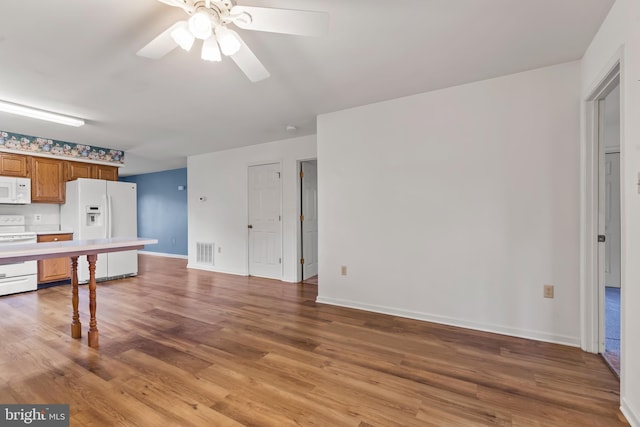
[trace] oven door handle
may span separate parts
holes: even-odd
[[[34,237],[32,236],[27,236],[23,237],[0,237],[0,243],[10,243],[28,241],[34,241]]]
[[[28,278],[24,276],[18,276],[20,277],[15,277],[3,278],[0,281],[0,285],[20,284],[23,283],[28,282]]]

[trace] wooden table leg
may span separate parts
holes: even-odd
[[[90,319],[90,326],[88,334],[88,346],[94,348],[99,348],[99,336],[97,327],[96,312],[96,287],[95,274],[97,255],[93,254],[94,255],[87,255],[87,260],[89,264],[89,297]]]
[[[78,304],[79,300],[78,293],[78,277],[77,273],[78,257],[71,257],[71,274],[72,296],[72,304],[73,310],[71,328],[71,338],[81,338],[81,325],[79,317]]]

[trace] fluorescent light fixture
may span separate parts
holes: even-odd
[[[226,56],[231,56],[238,52],[242,46],[240,41],[236,36],[234,32],[221,25],[215,28],[216,37],[220,46],[222,53]]]
[[[221,61],[221,54],[215,36],[212,37],[204,41],[202,47],[201,55],[201,59],[206,61],[219,62]]]
[[[0,111],[12,114],[43,120],[75,127],[79,127],[84,125],[85,121],[81,119],[62,115],[55,113],[24,106],[3,101],[0,101]]]
[[[171,36],[176,43],[183,49],[186,51],[190,50],[195,40],[195,38],[190,31],[187,23],[183,21],[179,23],[176,27],[171,33]]]

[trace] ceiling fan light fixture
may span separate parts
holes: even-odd
[[[213,36],[203,42],[201,54],[201,59],[204,60],[214,62],[221,62],[221,53],[216,40],[215,36]]]
[[[212,27],[212,23],[209,15],[206,12],[200,11],[192,15],[188,22],[188,26],[191,33],[197,38],[203,40],[207,40],[211,36],[213,32]]]
[[[178,26],[171,32],[171,36],[176,43],[183,49],[186,51],[189,51],[193,45],[195,38],[193,34],[189,30],[189,25],[185,22],[183,22]]]
[[[242,46],[240,40],[235,36],[234,32],[228,29],[224,26],[220,25],[221,26],[216,27],[215,32],[218,43],[222,52],[226,56],[231,56],[238,52]]]

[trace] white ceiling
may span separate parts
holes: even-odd
[[[315,133],[315,118],[319,114],[573,60],[580,58],[615,0],[238,0],[245,5],[328,11],[331,17],[330,33],[326,37],[312,38],[237,30],[270,72],[271,78],[252,84],[228,57],[220,63],[201,62],[197,47],[188,53],[177,49],[158,61],[137,57],[134,53],[171,24],[187,16],[180,10],[154,0],[1,0],[0,5],[0,99],[85,118],[88,124],[78,129],[0,113],[1,130],[127,151],[123,175],[184,167],[187,155],[221,150]],[[289,123],[299,128],[294,134],[284,129]]]

